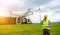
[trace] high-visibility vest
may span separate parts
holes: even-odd
[[[46,20],[43,20],[42,24],[43,22],[42,29],[50,29],[50,22],[47,18]]]

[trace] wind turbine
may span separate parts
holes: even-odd
[[[35,12],[39,12],[40,20],[41,23],[41,12],[39,7]]]
[[[28,8],[28,12],[25,13],[23,17],[25,17],[26,19],[28,24],[29,21],[30,22],[31,22],[29,18],[30,15],[33,15],[33,11],[32,13],[31,8]],[[27,20],[26,16],[28,16],[28,18]],[[30,14],[29,15],[29,13],[30,13]]]

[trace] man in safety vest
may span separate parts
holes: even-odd
[[[50,35],[50,20],[47,19],[48,16],[46,15],[44,15],[44,18],[42,22],[41,21],[43,31],[43,35]]]

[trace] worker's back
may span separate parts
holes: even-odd
[[[50,29],[50,20],[46,19],[47,20],[43,20],[42,25],[42,29],[46,28],[44,29]]]
[[[50,20],[47,19],[47,14],[46,16],[45,14],[44,19],[41,24],[42,24],[43,35],[50,35]]]

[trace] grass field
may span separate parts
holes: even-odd
[[[42,31],[41,26],[40,24],[19,24],[21,25],[17,24],[19,25],[0,25],[0,35],[42,35]],[[51,24],[51,35],[60,35],[60,24]]]

